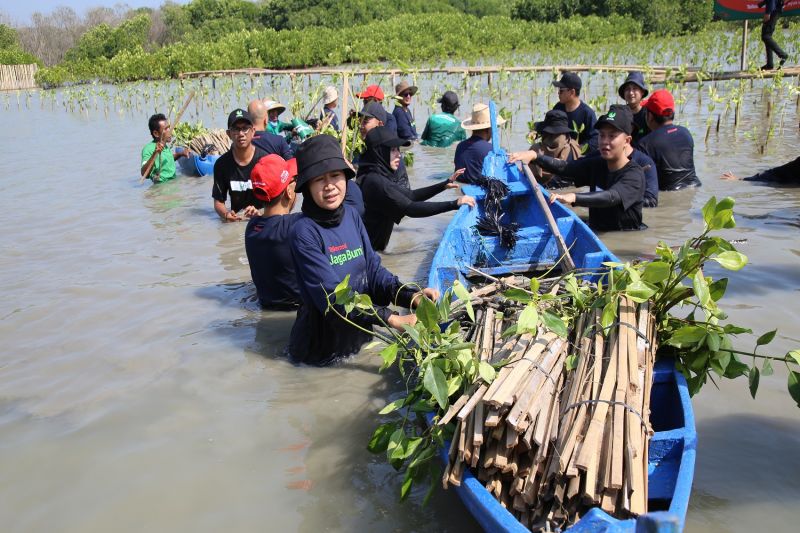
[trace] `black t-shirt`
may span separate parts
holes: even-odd
[[[676,190],[702,185],[695,172],[693,156],[694,143],[690,132],[685,127],[669,124],[652,131],[639,141],[639,149],[651,157],[656,165],[660,190]]]
[[[598,121],[594,110],[589,106],[585,102],[581,101],[578,107],[572,111],[567,111],[565,105],[560,102],[556,103],[553,109],[564,111],[567,115],[569,123],[569,127],[576,130],[581,130],[578,136],[578,141],[580,145],[588,144],[590,152],[598,149],[598,132],[595,128],[595,123]]]
[[[634,161],[630,161],[620,170],[610,171],[605,160],[600,157],[588,157],[569,162],[560,161],[546,156],[541,156],[535,161],[546,170],[573,178],[576,187],[589,186],[590,192],[603,191],[612,191],[619,197],[620,203],[606,207],[589,207],[589,224],[593,229],[601,231],[635,230],[644,229],[642,217],[642,204],[645,188],[645,178],[643,169]],[[580,201],[575,205],[582,205]]]
[[[389,180],[379,175],[371,175],[362,180],[360,185],[365,205],[365,211],[362,218],[374,250],[384,250],[388,244],[392,233],[394,224],[399,223],[412,201],[408,194],[409,191],[393,183]]]
[[[229,193],[231,198],[231,210],[237,212],[248,206],[263,207],[263,203],[253,195],[250,175],[252,170],[260,158],[266,156],[266,152],[258,147],[254,147],[255,151],[249,164],[241,166],[236,163],[231,149],[223,155],[214,163],[214,184],[212,190],[212,197],[225,204]]]
[[[293,225],[303,215],[300,213],[251,218],[247,225],[245,236],[245,248],[253,281],[256,287],[260,304],[265,308],[282,309],[296,307],[301,302],[298,284],[289,243],[289,234]]]

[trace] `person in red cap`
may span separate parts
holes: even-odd
[[[385,97],[381,88],[377,85],[369,85],[365,90],[359,93],[356,93],[356,96],[364,101],[365,108],[370,102],[377,102],[381,105]],[[390,113],[386,112],[386,117],[385,126],[389,127],[394,133],[397,133],[397,123],[394,116]]]
[[[251,173],[252,190],[255,197],[264,203],[263,214],[252,217],[248,223],[245,233],[245,248],[252,277],[262,308],[283,310],[296,308],[300,301],[299,289],[289,243],[289,234],[294,224],[302,215],[301,213],[290,214],[296,202],[295,184],[297,169],[296,159],[286,160],[275,154],[269,154],[258,161]]]
[[[653,92],[651,96],[641,104],[647,110],[646,119],[650,132],[639,140],[639,149],[648,155],[655,163],[658,175],[659,189],[663,191],[669,191],[700,186],[701,182],[696,175],[693,156],[694,144],[691,133],[685,127],[673,124],[675,113],[675,102],[670,92],[664,89],[660,89]]]

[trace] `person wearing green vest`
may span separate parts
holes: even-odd
[[[191,154],[187,151],[174,153],[170,150],[163,150],[172,138],[172,132],[171,127],[165,115],[159,113],[151,116],[148,122],[148,126],[153,139],[143,147],[141,154],[141,161],[140,174],[156,183],[171,180],[176,176],[176,168],[175,161],[181,157],[187,157]]]
[[[264,103],[267,109],[268,117],[267,127],[266,131],[273,134],[278,135],[286,133],[288,137],[291,137],[294,126],[289,122],[283,122],[279,120],[279,115],[283,113],[286,109],[284,105],[276,101],[267,99]]]
[[[446,91],[438,101],[441,104],[442,112],[434,114],[429,117],[421,137],[421,144],[436,147],[445,147],[449,146],[454,142],[459,142],[466,139],[465,131],[461,126],[461,121],[453,115],[459,107],[459,103],[457,95],[451,91]]]

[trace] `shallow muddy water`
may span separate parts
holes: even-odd
[[[104,114],[103,103],[86,113],[69,112],[33,94],[27,107],[25,97],[7,96],[0,117],[0,144],[5,147],[0,193],[0,281],[2,285],[0,375],[0,517],[4,531],[478,531],[454,492],[439,492],[426,508],[418,491],[406,505],[396,502],[401,479],[381,456],[371,456],[364,447],[380,419],[376,412],[400,391],[398,375],[378,375],[378,358],[366,352],[329,369],[291,366],[282,356],[294,315],[258,309],[243,246],[244,224],[221,224],[212,210],[210,178],[185,177],[155,186],[138,184],[138,153],[148,138],[146,123],[153,106]],[[734,132],[730,113],[704,144],[709,111],[690,84],[677,122],[689,126],[695,137],[697,170],[705,186],[696,190],[662,194],[660,207],[645,212],[646,232],[601,235],[609,247],[625,260],[649,254],[659,239],[674,245],[701,231],[700,208],[710,196],[735,196],[738,227],[725,237],[739,239],[752,264],[733,276],[723,305],[733,321],[762,332],[779,327],[779,335],[767,351],[781,354],[800,345],[800,238],[800,189],[779,189],[717,179],[725,169],[747,175],[796,157],[800,149],[796,102],[775,100],[771,111],[782,119],[762,156],[756,138],[765,132],[767,82],[748,83],[740,126]],[[699,442],[694,488],[687,520],[687,531],[743,532],[793,530],[800,496],[800,412],[785,390],[785,372],[777,366],[775,376],[763,378],[757,401],[750,400],[745,381],[708,386],[694,400]],[[395,231],[383,263],[404,280],[423,280],[450,214],[425,220],[406,219]],[[549,89],[534,97],[523,85],[505,91],[499,103],[516,114],[503,143],[511,149],[522,149],[532,104],[538,120],[555,97]],[[453,150],[416,147],[411,182],[419,187],[452,170]],[[219,128],[233,103],[222,98],[191,115]],[[600,78],[589,85],[588,96],[616,102],[613,80]],[[419,102],[415,109],[420,133],[430,108]],[[462,116],[480,97],[462,97]]]

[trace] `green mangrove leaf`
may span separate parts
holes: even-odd
[[[350,276],[348,273],[343,280],[338,284],[334,290],[334,302],[343,306],[345,298],[350,292],[349,283]]]
[[[459,389],[462,383],[462,378],[460,375],[456,375],[448,380],[447,384],[448,388],[447,395],[448,393],[448,397],[456,393]]]
[[[610,301],[606,303],[603,309],[601,317],[601,327],[605,329],[610,327],[614,321],[617,315],[617,302],[615,297],[611,297]]]
[[[719,263],[723,268],[734,271],[738,271],[746,265],[748,261],[747,257],[742,253],[735,251],[726,251],[710,259]]]
[[[727,367],[725,374],[725,377],[729,379],[734,379],[749,373],[749,367],[735,358],[733,358]]]
[[[480,377],[488,384],[492,383],[496,376],[496,370],[492,365],[485,361],[481,361],[478,368]]]
[[[716,212],[716,197],[712,196],[706,203],[702,209],[702,213],[704,222],[707,228],[714,229],[710,227],[713,217]]]
[[[410,493],[410,490],[413,484],[413,479],[411,475],[411,471],[410,469],[406,471],[405,477],[402,483],[400,493],[400,501],[403,502],[405,501]]]
[[[666,342],[669,345],[681,348],[696,344],[704,338],[706,331],[703,327],[697,326],[683,326],[672,333]]]
[[[452,286],[453,292],[457,298],[465,303],[466,310],[470,319],[474,322],[475,318],[470,296],[468,291],[460,281],[456,280]]]
[[[417,301],[419,302],[415,312],[418,319],[425,327],[429,331],[439,332],[440,330],[438,323],[438,311],[434,303],[426,297],[422,297]]]
[[[535,304],[529,303],[523,310],[520,315],[516,325],[516,332],[521,333],[525,332],[536,333],[538,329],[538,312]]]
[[[770,331],[763,334],[756,340],[756,346],[760,346],[768,344],[773,340],[777,332],[777,329]]]
[[[626,294],[637,303],[641,303],[648,300],[657,292],[657,288],[646,282],[641,280],[638,280],[628,285],[628,286],[625,290],[625,294]]]
[[[379,411],[379,414],[382,415],[388,414],[395,411],[401,407],[402,407],[405,401],[405,398],[401,398],[390,403],[386,405],[383,409]]]
[[[641,276],[642,280],[655,284],[661,283],[669,278],[671,271],[671,267],[669,264],[662,261],[653,261],[646,265]]]
[[[755,399],[757,391],[759,384],[760,377],[760,373],[758,368],[754,366],[750,369],[749,376],[749,388],[752,398]]]
[[[395,422],[381,424],[378,428],[377,428],[370,439],[367,448],[371,453],[382,453],[387,449],[391,436],[397,427],[397,423]]]
[[[380,369],[382,371],[388,368],[393,365],[396,360],[399,348],[398,344],[394,343],[385,347],[379,354],[383,358],[383,363]]]
[[[716,302],[720,300],[724,295],[727,288],[728,278],[722,278],[709,284],[709,291],[711,299]]]
[[[693,289],[698,300],[704,307],[708,307],[711,302],[709,287],[704,275],[702,269],[698,269],[693,277]]]
[[[538,293],[539,291],[540,286],[540,282],[538,278],[532,277],[530,281],[530,291],[534,293]],[[574,277],[568,279],[571,279],[574,281]]]
[[[563,338],[566,338],[569,334],[568,328],[564,322],[560,317],[549,311],[544,311],[542,314],[542,320],[545,326],[554,333]]]
[[[719,352],[721,344],[721,338],[718,333],[712,332],[708,332],[706,338],[706,343],[708,347],[711,352]],[[724,352],[729,355],[730,355],[730,352]]]
[[[726,334],[737,335],[737,334],[752,333],[752,330],[748,328],[744,328],[730,324],[726,324],[723,329]]]
[[[800,350],[791,350],[793,351],[788,352],[785,357],[787,361],[791,359],[792,360],[797,364],[800,365]]]
[[[770,376],[774,374],[774,370],[771,363],[770,359],[765,359],[763,365],[762,364],[761,374],[764,376]]]
[[[508,299],[523,303],[533,302],[535,298],[522,289],[518,288],[511,288],[506,291],[502,294]]]
[[[795,401],[800,408],[800,372],[789,371],[788,382],[788,390],[791,396]]]
[[[425,388],[433,397],[442,409],[446,409],[448,406],[448,387],[446,379],[441,369],[433,365],[429,365],[425,372],[423,380],[423,384]]]

